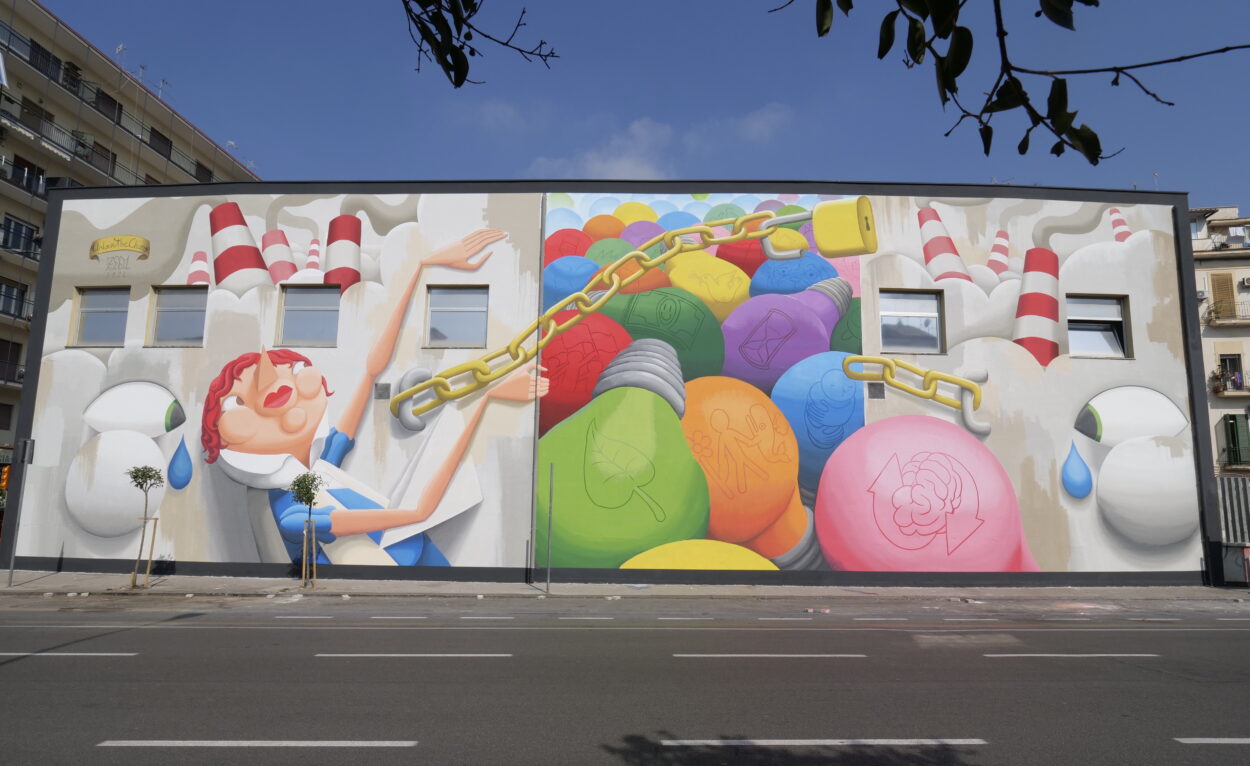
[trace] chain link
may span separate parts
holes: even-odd
[[[391,398],[389,411],[398,418],[400,404],[429,390],[434,397],[412,407],[412,414],[419,417],[444,403],[468,396],[512,372],[535,358],[554,338],[579,323],[584,317],[597,312],[623,289],[678,255],[726,243],[762,239],[773,233],[764,225],[751,232],[746,228],[751,222],[771,219],[775,215],[770,211],[761,211],[736,218],[714,221],[670,231],[652,238],[606,267],[581,290],[562,299],[550,307],[505,346],[487,353],[479,358],[450,367]],[[662,242],[666,250],[655,257],[648,256],[645,251]],[[577,313],[561,322],[554,320],[557,313],[575,308]],[[638,269],[626,275],[617,272],[632,261],[638,264]],[[593,300],[588,294],[595,286],[604,285],[604,293]],[[729,233],[718,237],[713,227],[730,227]],[[698,235],[699,242],[686,242],[682,235]],[[472,377],[456,387],[452,381],[463,376]],[[503,356],[508,358],[494,366]]]
[[[901,360],[883,357],[858,355],[845,357],[842,368],[848,377],[861,381],[882,382],[903,392],[959,410],[963,408],[961,400],[939,393],[939,383],[951,384],[972,394],[972,410],[980,407],[982,392],[981,387],[973,381],[937,370],[927,370]],[[918,388],[896,378],[899,368],[921,378],[923,388]],[[877,372],[851,370],[851,365],[857,363],[864,365],[878,365],[882,369]]]

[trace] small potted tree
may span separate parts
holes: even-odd
[[[148,521],[156,521],[156,517],[149,517],[149,494],[152,489],[163,486],[165,482],[161,470],[151,466],[144,465],[132,467],[126,472],[133,485],[144,493],[144,510],[142,518],[141,537],[135,564],[130,581],[130,588],[137,588],[137,573],[142,556]],[[156,527],[153,523],[152,538],[144,587],[148,586],[155,541]]]
[[[293,479],[288,489],[295,501],[307,507],[307,515],[304,527],[301,567],[301,587],[309,586],[311,574],[311,586],[316,587],[316,565],[317,551],[312,519],[312,509],[316,501],[316,495],[326,482],[321,476],[311,471],[300,474]]]
[[[1217,367],[1209,375],[1209,382],[1212,392],[1216,394],[1222,393],[1226,390],[1227,384],[1227,378],[1222,367]]]

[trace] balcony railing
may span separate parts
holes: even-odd
[[[1236,301],[1212,301],[1203,317],[1204,322],[1209,324],[1230,323],[1250,322],[1250,302]]]
[[[117,101],[95,83],[82,79],[79,71],[72,72],[65,67],[53,67],[52,62],[40,57],[32,57],[31,42],[4,23],[0,21],[0,45],[28,63],[64,89],[144,143],[154,146],[160,153],[193,178],[197,177],[197,161],[177,146],[171,146],[169,152],[163,151],[164,145],[157,147],[152,142],[151,127],[125,111]],[[144,183],[144,178],[132,170],[119,166],[116,172],[105,171],[120,183],[131,185]],[[44,134],[48,138],[72,154],[88,160],[77,148],[72,136],[64,143]],[[68,134],[63,128],[55,125],[55,129]],[[29,126],[39,131],[39,126]]]
[[[25,371],[25,365],[16,362],[0,361],[0,383],[20,384],[24,381]]]
[[[26,321],[30,321],[33,316],[34,310],[34,301],[32,300],[10,295],[0,294],[0,316],[10,317]]]

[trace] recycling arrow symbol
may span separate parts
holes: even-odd
[[[896,452],[889,460],[868,489],[873,496],[873,516],[878,529],[891,544],[903,550],[917,550],[927,547],[939,536],[945,537],[947,556],[951,555],[985,523],[979,514],[979,497],[975,481],[963,464],[946,453],[921,453],[913,456],[904,469]],[[941,528],[927,534],[905,533],[896,519],[896,513],[899,509],[895,502],[895,495],[900,488],[914,485],[916,472],[923,468],[926,460],[940,461],[939,466],[953,474],[950,486],[953,490],[946,499],[949,505],[945,513],[945,523]]]

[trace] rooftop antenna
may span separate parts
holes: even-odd
[[[162,93],[164,88],[171,84],[163,77],[158,81],[158,98],[162,97]]]
[[[127,49],[123,42],[123,44],[118,44],[115,49],[115,54],[118,58],[119,62],[124,70],[125,54]]]
[[[147,68],[146,64],[139,64],[137,69],[138,79],[141,84],[143,81],[143,76]]]
[[[1158,191],[1159,189],[1159,172],[1153,172],[1155,190]]]

